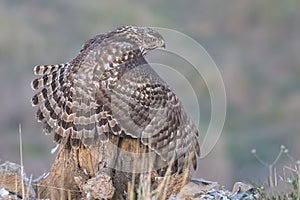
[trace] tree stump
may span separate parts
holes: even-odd
[[[128,193],[131,185],[131,190],[134,191],[139,187],[140,178],[139,174],[143,174],[149,181],[148,186],[143,180],[142,184],[147,185],[148,191],[152,191],[158,186],[155,182],[155,178],[159,176],[157,170],[167,169],[168,165],[154,152],[137,140],[130,138],[123,138],[112,135],[108,135],[110,136],[105,140],[99,138],[95,140],[91,147],[87,148],[81,145],[77,148],[72,147],[68,144],[60,146],[58,153],[48,176],[40,180],[36,188],[38,198],[65,199],[71,199],[83,197],[90,199],[96,198],[99,199],[118,199],[125,198],[124,195]]]

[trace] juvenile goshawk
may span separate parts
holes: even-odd
[[[164,80],[152,69],[143,56],[150,50],[166,46],[163,37],[157,32],[150,28],[130,26],[125,26],[112,31],[98,35],[86,42],[77,57],[68,63],[55,65],[39,65],[34,68],[34,73],[40,76],[32,82],[32,88],[40,91],[32,97],[32,106],[38,106],[37,117],[44,125],[43,130],[47,133],[54,132],[56,142],[68,141],[73,146],[83,145],[88,148],[96,138],[106,138],[110,133],[120,137],[127,137],[139,140],[160,156],[163,160],[170,162],[174,155],[180,169],[185,164],[190,156],[195,169],[197,164],[197,157],[200,153],[200,147],[197,139],[198,133],[197,129],[184,110],[180,101]]]

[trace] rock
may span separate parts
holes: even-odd
[[[224,200],[228,199],[233,200],[248,200],[260,198],[256,188],[251,185],[245,183],[239,182],[235,183],[232,192],[231,192],[227,190],[216,182],[208,181],[201,179],[193,179],[187,184],[182,188],[178,195],[170,197],[171,200],[207,200],[220,199]]]
[[[102,172],[97,172],[94,177],[87,179],[85,177],[81,176],[75,176],[74,178],[80,189],[85,196],[84,199],[110,199],[113,197],[115,189],[113,185],[111,177],[106,174]]]
[[[0,165],[0,188],[1,190],[0,195],[1,199],[21,199],[25,196],[29,198],[34,198],[36,195],[35,191],[31,185],[31,181],[23,171],[23,170],[20,165],[10,162],[6,162]]]
[[[6,162],[0,165],[0,200],[13,199],[30,199],[43,198],[45,197],[39,194],[46,194],[40,191],[46,189],[46,192],[51,192],[51,194],[46,193],[47,197],[51,199],[73,199],[115,199],[115,192],[124,193],[124,191],[119,191],[114,187],[112,178],[103,170],[98,171],[93,175],[82,168],[72,171],[74,169],[73,165],[66,165],[61,172],[50,175],[31,181],[22,170],[21,166],[17,164],[9,162]],[[258,189],[253,186],[252,185],[240,182],[235,183],[232,191],[227,190],[222,186],[216,182],[203,180],[204,179],[192,179],[191,181],[187,175],[172,175],[156,179],[158,185],[155,191],[149,191],[153,194],[157,194],[151,199],[163,199],[161,198],[172,200],[211,200],[216,199],[229,200],[246,200],[259,199]],[[77,190],[71,190],[68,192],[62,188],[52,188],[52,185],[59,183],[71,183],[72,188],[68,186],[68,190],[74,188]],[[64,179],[59,178],[64,172]],[[33,181],[36,186],[35,187],[31,186]],[[147,182],[142,181],[144,185]],[[63,151],[59,153],[65,153]],[[64,154],[59,155],[63,156]]]
[[[208,194],[206,193],[212,190],[217,190],[221,187],[220,186],[217,182],[206,181],[202,179],[197,180],[193,179],[195,180],[192,180],[188,183],[182,188],[177,196],[177,199],[194,199],[203,195]]]
[[[235,199],[257,199],[259,196],[257,188],[256,188],[253,186],[252,185],[240,182],[236,182],[233,187],[233,189],[231,193],[230,198]]]

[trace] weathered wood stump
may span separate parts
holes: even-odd
[[[105,140],[96,139],[90,148],[86,148],[82,145],[77,148],[72,147],[68,145],[61,145],[58,153],[48,176],[42,179],[36,186],[37,196],[40,198],[63,199],[69,199],[85,197],[89,199],[97,198],[100,199],[121,199],[126,197],[123,195],[133,192],[140,188],[140,192],[144,195],[151,195],[151,191],[155,191],[163,180],[158,178],[160,174],[166,174],[168,166],[159,156],[137,140],[130,138],[122,138],[111,135]],[[188,174],[180,175],[173,176],[176,180],[174,183],[181,185],[188,180]],[[165,191],[163,195],[170,195],[171,193]],[[164,191],[163,188],[159,188],[159,192]],[[174,193],[174,189],[168,189]],[[171,178],[167,181],[171,183]],[[139,176],[143,173],[143,177]],[[169,184],[173,187],[175,185]]]
[[[21,166],[15,163],[7,162],[0,165],[0,200],[17,199],[96,199],[138,199],[132,191],[133,186],[132,182],[128,182],[128,192],[126,198],[121,194],[117,195],[118,192],[113,185],[114,177],[107,176],[106,172],[102,171],[97,171],[93,177],[89,177],[86,172],[75,167],[76,159],[70,158],[70,151],[64,149],[60,149],[55,162],[49,175],[38,181],[32,181],[23,171]],[[235,200],[246,199],[259,199],[260,195],[257,189],[251,185],[243,183],[237,182],[234,186],[232,191],[225,190],[224,187],[215,182],[207,181],[200,179],[196,180],[192,180],[183,186],[187,177],[181,174],[177,174],[160,178],[156,182],[155,189],[151,192],[151,184],[153,184],[151,177],[153,176],[146,173],[140,176],[141,184],[138,184],[139,199],[152,199],[152,195],[156,195],[156,199],[166,199],[171,195],[177,194],[175,198],[179,200],[192,199],[231,199]],[[135,173],[129,177],[138,177]],[[118,186],[119,180],[114,183]],[[65,166],[65,168],[60,168],[61,166]]]

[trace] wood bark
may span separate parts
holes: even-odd
[[[82,145],[77,148],[72,147],[68,145],[61,146],[48,176],[40,181],[36,188],[37,194],[39,198],[63,199],[68,199],[79,198],[83,196],[92,197],[99,191],[85,191],[89,189],[93,190],[97,185],[103,189],[105,187],[108,191],[100,191],[104,194],[97,198],[111,198],[113,193],[113,199],[121,199],[127,191],[130,184],[138,188],[139,180],[139,174],[150,174],[152,180],[157,175],[156,170],[167,167],[167,163],[161,160],[159,156],[137,140],[129,138],[122,138],[111,135],[105,140],[96,139],[91,147],[87,148]],[[155,184],[151,184],[152,190]]]
[[[13,183],[13,179],[18,181],[17,192],[14,185],[9,186],[9,191],[14,191],[21,197],[33,197],[43,199],[49,198],[52,199],[116,199],[131,199],[138,195],[142,195],[149,198],[156,193],[160,197],[168,196],[172,193],[178,192],[179,190],[188,179],[188,175],[183,175],[175,174],[161,178],[161,174],[168,174],[168,165],[154,152],[137,140],[130,138],[123,138],[111,135],[106,140],[96,139],[92,145],[88,148],[81,145],[77,148],[71,146],[68,142],[61,141],[65,144],[60,146],[54,162],[48,175],[37,182],[31,183],[22,179],[23,177],[20,170],[13,173],[14,177],[7,172],[3,173],[9,183]],[[25,189],[21,189],[22,182],[25,186],[31,184],[34,190],[30,196],[26,196]],[[8,187],[6,182],[2,184],[4,188]],[[139,194],[135,194],[137,190]]]

